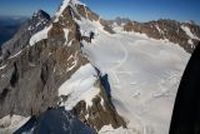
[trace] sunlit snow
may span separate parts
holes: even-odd
[[[84,47],[84,51],[92,63],[96,66],[104,73],[108,73],[109,78],[112,89],[113,102],[119,114],[123,116],[128,123],[128,128],[134,130],[138,133],[145,134],[167,134],[168,132],[173,106],[179,82],[190,55],[185,52],[178,44],[174,44],[164,40],[157,40],[151,39],[144,35],[133,33],[120,32],[120,31],[113,35],[109,34],[102,30],[97,28],[98,34],[96,34],[94,39],[91,44],[83,41]]]
[[[44,39],[47,39],[48,37],[48,33],[49,31],[52,27],[52,25],[48,26],[50,27],[45,27],[45,28],[34,35],[32,36],[29,42],[30,46],[32,46],[36,44],[38,42]]]
[[[71,110],[77,103],[81,101],[85,101],[87,106],[87,107],[92,105],[92,100],[95,96],[99,94],[100,90],[94,85],[97,79],[97,76],[96,71],[92,65],[90,64],[86,64],[78,69],[71,77],[71,78],[62,84],[58,90],[58,95],[61,96],[63,95],[68,96],[67,101],[62,102],[61,106],[65,106],[66,110]]]
[[[182,25],[181,27],[186,34],[192,39],[195,39],[200,40],[197,36],[192,33],[189,27]]]

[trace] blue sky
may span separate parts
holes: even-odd
[[[200,24],[200,0],[81,0],[93,10],[102,16],[108,19],[113,18],[117,16],[128,17],[135,20],[140,21],[145,21],[157,19],[162,18],[169,18],[178,20],[182,21],[193,20]],[[62,0],[1,0],[0,5],[0,15],[19,16],[17,15],[30,16],[35,10],[39,9],[43,9],[50,13],[51,14],[53,14],[58,7]]]

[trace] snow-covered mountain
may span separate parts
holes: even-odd
[[[175,97],[181,76],[190,56],[190,52],[195,48],[194,42],[199,40],[199,26],[190,24],[181,24],[182,31],[178,28],[179,32],[173,32],[174,28],[178,22],[157,21],[146,24],[142,24],[131,22],[116,23],[104,19],[92,11],[84,4],[77,0],[64,0],[61,6],[53,18],[50,19],[48,15],[42,11],[34,14],[32,19],[39,18],[40,21],[35,21],[34,25],[25,26],[24,31],[33,31],[28,37],[24,37],[23,34],[17,33],[15,37],[11,40],[13,48],[9,55],[2,59],[0,66],[0,119],[0,132],[13,132],[25,123],[32,116],[38,116],[42,123],[47,119],[40,118],[44,112],[50,108],[59,111],[59,107],[64,107],[67,112],[69,112],[87,126],[93,129],[98,133],[103,134],[119,133],[136,134],[167,134],[171,117]],[[185,47],[179,42],[186,39],[191,40],[190,45]],[[158,25],[156,33],[152,29],[155,22]],[[19,45],[16,40],[22,40],[26,41]],[[189,50],[182,48],[192,48]],[[43,17],[45,21],[41,21]],[[195,35],[192,31],[196,31]],[[41,28],[37,29],[38,25]]]
[[[24,23],[18,30],[16,34],[15,34],[13,38],[12,38],[8,41],[4,43],[1,47],[2,54],[0,54],[0,55],[3,59],[7,59],[9,56],[14,55],[21,50],[27,46],[32,35],[33,35],[44,28],[49,23],[51,18],[50,17],[46,12],[42,10],[39,10],[33,14],[33,16],[26,21]]]

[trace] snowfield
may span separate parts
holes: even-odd
[[[179,45],[171,43],[166,40],[158,40],[150,39],[145,35],[134,33],[130,33],[122,32],[118,27],[116,33],[112,35],[99,28],[95,32],[96,34],[94,39],[91,44],[83,41],[84,47],[84,51],[92,63],[100,69],[103,74],[108,73],[109,79],[112,89],[113,102],[120,115],[123,116],[128,123],[128,129],[126,133],[153,134],[167,134],[169,128],[173,107],[178,86],[183,72],[190,57]],[[112,133],[111,128],[109,127],[104,127],[100,133]],[[117,130],[113,130],[113,133],[125,133],[123,128]]]
[[[78,69],[71,77],[71,78],[61,85],[59,89],[58,90],[58,96],[63,96],[61,95],[68,96],[67,102],[63,101],[62,100],[62,104],[59,105],[64,106],[66,110],[71,110],[81,101],[85,101],[86,103],[86,107],[91,106],[92,106],[92,100],[95,96],[99,94],[100,91],[101,90],[96,87],[95,88],[95,83],[97,80],[98,79],[96,71],[94,67],[90,64],[86,64]]]

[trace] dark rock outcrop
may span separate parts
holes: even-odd
[[[10,83],[11,87],[15,87],[17,82],[18,82],[19,77],[18,70],[16,63],[14,63],[14,68],[13,72],[11,76]]]
[[[95,134],[95,132],[94,130],[83,123],[77,118],[68,112],[62,107],[60,108],[50,109],[38,116],[39,117],[34,116],[23,126],[15,132],[13,133],[15,134],[19,134],[26,133],[30,132],[36,134],[77,134]]]

